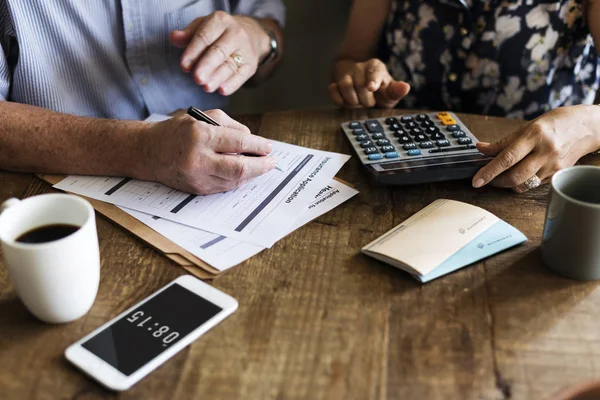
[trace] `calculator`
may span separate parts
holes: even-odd
[[[403,185],[470,178],[483,166],[493,158],[480,153],[474,144],[478,141],[466,126],[454,113],[448,112],[409,114],[390,117],[346,122],[342,124],[342,131],[347,137],[372,180],[381,185]]]

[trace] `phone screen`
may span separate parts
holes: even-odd
[[[210,302],[182,286],[175,283],[112,324],[96,335],[82,344],[82,346],[127,376],[133,373],[220,312],[222,308]]]

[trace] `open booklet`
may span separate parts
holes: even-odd
[[[423,283],[439,277],[526,241],[526,237],[518,230],[487,211],[475,206],[452,200],[441,199],[434,202],[376,240],[363,247],[362,252],[367,255],[406,271]]]

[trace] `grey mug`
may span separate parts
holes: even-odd
[[[600,167],[590,166],[574,166],[560,171],[553,176],[546,215],[541,249],[544,262],[549,268],[566,277],[578,280],[591,280],[600,279]]]

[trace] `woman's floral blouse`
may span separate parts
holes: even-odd
[[[555,107],[584,103],[592,103],[595,97],[600,75],[598,57],[587,25],[585,11],[586,0],[541,1],[445,0],[393,0],[391,13],[384,33],[384,57],[393,76],[412,84],[411,92],[399,105],[403,107],[448,110],[531,119]]]

